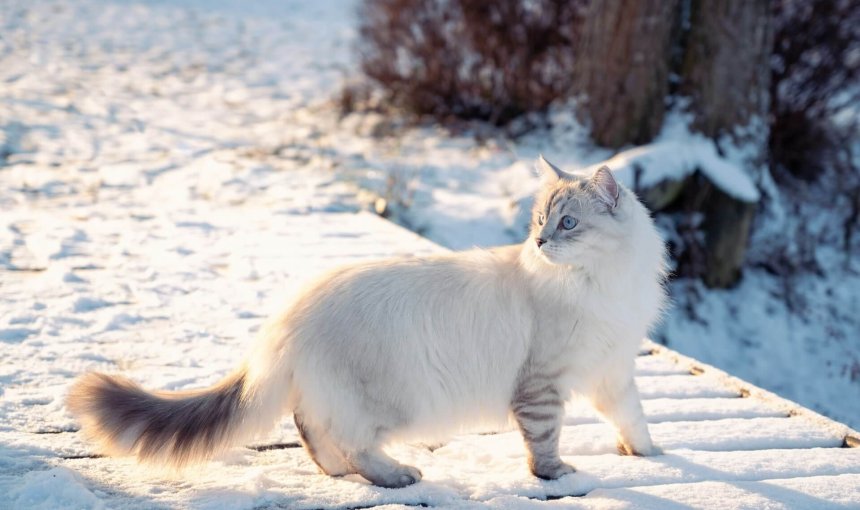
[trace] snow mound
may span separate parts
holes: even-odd
[[[713,142],[701,136],[691,135],[685,139],[668,139],[623,151],[605,161],[587,168],[584,173],[590,174],[601,165],[607,165],[622,182],[629,187],[651,187],[667,180],[680,181],[699,169],[709,180],[730,196],[745,202],[758,202],[760,194],[753,180],[738,166],[719,155]]]
[[[21,485],[12,492],[13,508],[27,508],[31,510],[52,510],[60,508],[77,508],[98,509],[105,508],[104,502],[86,488],[74,471],[64,467],[56,467],[45,471],[33,471],[24,475]]]

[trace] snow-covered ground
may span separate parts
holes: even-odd
[[[197,508],[325,507],[387,503],[529,506],[529,498],[588,493],[609,508],[678,502],[711,507],[704,495],[713,490],[754,507],[758,498],[777,493],[811,507],[810,492],[834,501],[857,501],[857,449],[784,451],[714,452],[713,444],[741,448],[832,446],[841,438],[789,422],[779,412],[719,393],[727,390],[672,371],[678,368],[643,365],[640,379],[657,440],[673,452],[657,461],[614,457],[608,429],[586,418],[572,418],[565,454],[574,456],[582,475],[547,485],[527,476],[520,441],[511,433],[457,440],[434,453],[405,447],[402,458],[421,464],[428,481],[395,495],[356,482],[318,477],[304,453],[294,448],[240,452],[181,481],[139,471],[130,461],[91,458],[61,400],[72,378],[85,370],[121,371],[151,387],[178,389],[211,384],[231,368],[263,318],[307,276],[351,259],[437,250],[428,242],[368,216],[348,214],[383,196],[397,220],[444,246],[456,249],[513,242],[522,238],[529,195],[537,184],[530,163],[541,151],[564,167],[588,166],[612,155],[583,143],[584,129],[560,112],[552,132],[531,135],[514,143],[495,136],[481,141],[431,128],[403,128],[375,115],[351,115],[341,120],[331,98],[355,70],[353,5],[350,1],[110,0],[6,0],[0,3],[0,495],[0,508],[193,506]],[[805,313],[788,312],[785,283],[759,270],[749,271],[737,290],[713,292],[689,282],[676,282],[673,292],[685,296],[657,333],[657,339],[839,420],[860,426],[860,363],[857,359],[860,282],[855,270],[845,270],[837,252],[825,245],[819,253],[824,276],[800,278],[791,290],[805,305]],[[691,434],[691,420],[734,420]],[[270,441],[292,443],[295,432],[286,424]],[[769,444],[766,425],[779,427],[784,443]],[[724,431],[746,433],[745,441]]]
[[[4,272],[2,309],[9,325],[0,356],[3,386],[0,432],[0,508],[47,510],[58,508],[186,508],[221,509],[368,507],[387,504],[449,508],[529,508],[544,505],[571,508],[664,508],[680,505],[714,508],[838,508],[860,503],[860,448],[841,448],[848,430],[773,399],[706,367],[701,375],[687,359],[676,363],[669,354],[638,357],[637,378],[652,434],[667,454],[647,459],[617,456],[613,431],[582,404],[570,406],[562,435],[561,452],[580,472],[553,482],[541,482],[528,473],[522,440],[517,432],[461,436],[431,451],[423,445],[398,445],[392,454],[422,468],[425,480],[400,491],[373,487],[354,476],[336,480],[320,474],[298,444],[298,434],[289,419],[251,448],[236,448],[211,463],[179,473],[148,469],[128,459],[100,458],[84,440],[62,403],[70,381],[84,370],[120,371],[149,387],[179,389],[206,386],[231,372],[264,316],[298,288],[304,280],[328,268],[365,258],[438,252],[441,248],[372,214],[330,213],[252,205],[209,207],[182,201],[135,212],[65,217],[19,212],[28,222],[14,221],[17,229],[42,235],[45,268]],[[742,389],[752,389],[750,397],[739,398]]]

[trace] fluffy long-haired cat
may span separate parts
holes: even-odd
[[[633,377],[635,356],[640,342],[664,305],[664,246],[649,215],[633,193],[618,184],[605,166],[586,178],[565,173],[541,158],[537,164],[547,176],[534,204],[530,238],[521,245],[419,258],[396,259],[355,265],[332,271],[305,290],[286,311],[270,320],[244,362],[234,373],[212,388],[180,392],[148,392],[125,378],[95,373],[85,375],[72,387],[67,404],[89,434],[111,454],[134,454],[140,459],[179,465],[208,458],[221,449],[268,431],[282,415],[292,412],[307,452],[328,475],[358,474],[381,487],[402,487],[420,480],[421,472],[388,456],[382,448],[393,441],[426,440],[514,419],[524,437],[532,474],[549,480],[575,471],[559,457],[558,446],[564,406],[572,392],[587,396],[616,429],[621,454],[648,455],[655,454]]]

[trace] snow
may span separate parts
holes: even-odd
[[[712,142],[705,140],[677,140],[673,139],[640,146],[619,153],[603,163],[609,166],[627,186],[633,187],[637,170],[641,170],[641,179],[638,184],[644,187],[652,187],[665,180],[680,181],[700,168],[704,174],[722,190],[737,199],[748,202],[758,201],[759,193],[751,179],[738,167],[728,163],[718,155]],[[588,168],[584,173],[592,173],[596,168]]]
[[[860,475],[850,474],[846,475],[813,477],[800,479],[794,478],[769,480],[765,482],[706,482],[689,485],[668,485],[631,489],[596,491],[586,496],[583,506],[595,503],[594,507],[651,509],[722,508],[729,502],[739,508],[791,509],[804,508],[826,509],[833,508],[849,508],[855,504],[855,499],[860,491]]]
[[[0,3],[0,453],[0,508],[326,508],[419,505],[460,508],[559,506],[568,508],[817,507],[859,504],[860,449],[840,447],[849,431],[762,392],[742,399],[740,386],[710,367],[662,352],[637,358],[637,379],[655,439],[667,454],[650,459],[616,456],[612,430],[579,401],[569,405],[561,451],[580,471],[559,481],[543,482],[528,474],[521,439],[514,431],[457,437],[432,451],[420,445],[397,446],[392,454],[423,469],[424,482],[403,490],[379,489],[355,477],[333,479],[317,474],[288,419],[259,444],[275,448],[235,448],[214,462],[178,474],[142,467],[128,459],[97,458],[62,403],[70,381],[87,370],[121,372],[151,388],[184,389],[210,385],[232,369],[262,321],[310,277],[346,262],[390,256],[411,256],[462,248],[515,242],[523,237],[530,197],[538,183],[530,164],[541,151],[564,168],[589,167],[614,156],[583,141],[585,131],[563,107],[553,112],[553,131],[530,134],[518,141],[454,135],[433,127],[405,127],[369,113],[339,117],[331,98],[354,70],[354,4],[337,0],[300,1],[107,0],[11,0]],[[856,382],[842,366],[852,355],[846,342],[815,342],[825,321],[839,334],[857,334],[851,320],[827,321],[833,302],[856,310],[858,278],[830,272],[827,280],[803,284],[815,307],[809,321],[799,321],[771,297],[780,283],[762,271],[751,271],[736,291],[706,292],[692,307],[699,321],[673,311],[658,334],[662,340],[856,426],[860,421]],[[681,133],[680,121],[649,149],[621,152],[611,164],[622,177],[632,164],[647,165],[646,179],[678,176],[699,167],[728,192],[753,201],[750,180],[701,140]],[[359,210],[384,197],[397,221],[437,243]]]
[[[561,454],[578,468],[577,474],[546,483],[531,476],[526,469],[524,448],[517,432],[459,436],[431,451],[421,445],[403,445],[390,449],[397,458],[420,466],[426,476],[420,484],[398,491],[374,487],[353,476],[337,480],[319,474],[303,450],[294,447],[297,433],[287,422],[264,443],[289,445],[285,448],[251,450],[237,448],[211,463],[176,474],[139,466],[132,460],[93,457],[89,445],[75,432],[37,434],[17,429],[0,433],[0,501],[14,508],[100,507],[147,508],[155,507],[222,508],[337,508],[389,504],[438,506],[448,508],[523,508],[567,502],[577,508],[624,508],[673,503],[719,508],[745,508],[750,501],[776,507],[820,500],[818,505],[858,504],[860,496],[852,485],[860,475],[860,449],[841,447],[846,429],[799,415],[788,417],[775,402],[754,395],[730,400],[746,403],[733,411],[719,398],[645,399],[645,407],[655,440],[666,453],[652,458],[620,457],[614,452],[614,435],[606,423],[578,420],[581,410],[575,403],[569,409],[561,441]],[[662,369],[666,376],[639,376],[637,383],[645,391],[656,377],[677,378],[672,372],[685,371],[685,359],[666,353],[637,358],[638,372]],[[358,215],[384,239],[407,234],[366,215]],[[681,377],[710,379],[715,385],[721,381],[722,373],[706,366],[702,374]],[[25,411],[33,424],[52,420],[31,408]],[[159,376],[151,371],[137,376],[149,385]],[[707,415],[708,402],[722,413],[716,417]],[[675,409],[679,416],[661,415],[661,409]],[[232,360],[226,359],[218,364],[226,369]],[[772,416],[752,417],[751,411]]]
[[[42,471],[32,471],[23,476],[23,485],[11,491],[12,497],[11,503],[19,508],[44,509],[69,508],[86,508],[97,509],[104,508],[105,504],[94,493],[87,489],[76,474],[68,468],[58,467]]]
[[[589,175],[601,165],[607,165],[623,183],[634,190],[637,185],[643,187],[653,187],[664,181],[681,181],[696,170],[700,170],[707,178],[728,195],[745,202],[758,202],[760,194],[753,179],[744,171],[738,162],[732,162],[720,156],[714,142],[697,133],[691,133],[687,126],[689,122],[687,116],[672,112],[664,122],[664,126],[659,136],[651,143],[621,151],[607,160],[586,168],[581,172]]]

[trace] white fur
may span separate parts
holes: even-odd
[[[324,276],[305,290],[291,306],[269,322],[247,361],[246,401],[256,406],[244,416],[246,431],[263,431],[282,415],[294,410],[333,440],[345,456],[393,441],[438,440],[453,433],[508,424],[509,405],[519,376],[526,369],[560,373],[561,388],[587,396],[618,429],[620,448],[628,453],[652,454],[653,450],[633,381],[633,361],[639,345],[664,305],[664,246],[647,212],[631,192],[622,187],[614,215],[600,236],[585,237],[573,247],[550,242],[538,249],[533,236],[522,245],[421,258],[388,260],[345,267]]]

